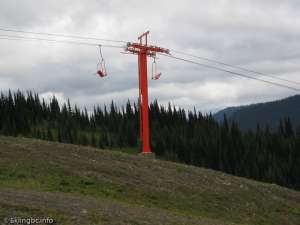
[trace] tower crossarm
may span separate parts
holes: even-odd
[[[125,50],[132,53],[137,54],[144,52],[147,53],[148,56],[151,56],[156,55],[154,54],[158,52],[161,53],[169,54],[169,49],[167,49],[155,46],[150,46],[137,43],[127,43],[127,46]]]

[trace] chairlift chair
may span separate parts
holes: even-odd
[[[153,59],[152,68],[152,80],[157,80],[161,77],[162,73],[161,72],[157,72],[157,68],[156,57],[153,57],[154,61]]]
[[[105,62],[102,52],[101,45],[99,45],[100,59],[99,63],[97,65],[97,74],[100,75],[98,76],[102,78],[106,76],[107,76],[106,65],[105,67]]]

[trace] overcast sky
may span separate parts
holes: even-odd
[[[62,0],[58,1],[48,0],[0,0],[0,27],[40,32],[79,35],[130,41],[136,41],[138,35],[150,29],[150,42],[155,45],[202,56],[295,81],[300,82],[299,72],[300,68],[300,2],[296,0],[213,0],[207,1],[187,0],[183,1],[171,0],[158,1],[118,0]],[[9,89],[34,90],[46,98],[54,94],[62,101],[70,97],[72,103],[90,108],[95,104],[110,103],[113,99],[119,104],[124,104],[127,99],[136,100],[138,95],[137,84],[137,56],[120,54],[121,49],[103,48],[109,76],[101,80],[95,73],[99,57],[97,47],[57,44],[39,41],[16,41],[0,39],[0,88],[4,91]],[[160,57],[158,67],[163,74],[160,80],[149,80],[149,92],[150,100],[157,98],[162,105],[168,102],[190,109],[194,107],[203,112],[215,111],[224,107],[272,100],[298,94],[294,91],[234,76],[172,59]],[[9,34],[1,31],[0,34]],[[202,63],[208,62],[197,60]]]

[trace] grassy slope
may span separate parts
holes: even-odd
[[[55,218],[58,224],[110,224],[128,224],[132,225],[145,224],[209,224],[221,225],[226,224],[281,224],[300,224],[300,193],[273,185],[253,181],[228,175],[210,170],[126,154],[84,147],[20,138],[0,137],[0,225],[4,217],[16,216],[23,217],[34,216]]]

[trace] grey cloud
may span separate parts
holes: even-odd
[[[21,1],[13,0],[2,0],[0,4],[0,26],[35,31],[97,36],[105,38],[136,41],[138,34],[148,29],[151,30],[150,42],[155,44],[222,61],[267,73],[277,75],[283,78],[300,81],[298,74],[300,62],[299,30],[300,20],[299,1],[293,0],[256,0],[198,1],[194,0],[182,1],[143,1],[131,0],[89,1],[71,0],[54,1],[46,0],[42,1],[32,0]],[[103,49],[108,69],[111,75],[104,79],[98,78],[95,74],[99,56],[97,47],[73,46],[25,41],[10,41],[0,40],[0,88],[5,91],[9,88],[26,90],[33,89],[46,96],[57,93],[61,99],[70,98],[74,103],[91,108],[93,104],[109,103],[113,99],[119,104],[124,104],[127,99],[137,100],[137,56],[122,55],[117,49]],[[232,76],[232,75],[169,59],[159,56],[158,65],[164,76],[158,81],[152,81],[149,74],[150,99],[157,99],[164,104],[168,102],[188,108],[196,107],[205,112],[213,111],[231,105],[248,104],[254,102],[271,100],[295,94],[295,92]],[[211,65],[209,62],[198,60],[199,62]],[[149,73],[151,69],[151,60],[149,60]]]

